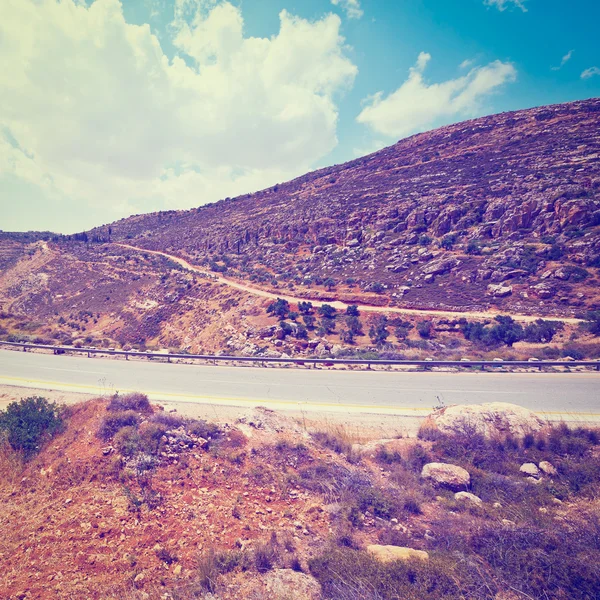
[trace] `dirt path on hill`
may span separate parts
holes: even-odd
[[[296,304],[303,301],[310,301],[313,305],[318,307],[327,304],[344,311],[349,305],[340,301],[326,301],[305,297],[298,297],[270,292],[262,289],[247,285],[202,269],[193,265],[183,258],[160,251],[150,250],[120,243],[114,243],[114,245],[136,251],[162,256],[175,262],[187,270],[201,274],[208,277],[214,281],[253,295],[275,300],[279,298],[286,300],[290,303]],[[498,311],[449,311],[425,309],[410,309],[397,307],[364,305],[358,304],[359,311],[370,313],[388,313],[423,316],[433,316],[453,318],[493,318],[502,313]],[[516,321],[527,322],[532,322],[544,317],[537,315],[521,315],[513,314],[512,316]],[[552,317],[552,319],[572,324],[580,323],[581,319],[566,317]]]

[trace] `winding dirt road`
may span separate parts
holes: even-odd
[[[316,307],[326,304],[330,305],[340,310],[345,310],[349,305],[340,301],[327,301],[319,300],[308,297],[297,297],[284,294],[275,293],[241,283],[231,279],[204,270],[193,265],[183,258],[160,251],[146,249],[120,243],[114,243],[114,245],[136,251],[165,257],[175,262],[187,270],[201,274],[208,277],[214,281],[254,295],[274,300],[280,298],[294,304],[304,301],[309,301]],[[423,316],[433,316],[455,318],[493,318],[502,313],[491,311],[448,311],[425,309],[411,309],[395,307],[365,305],[357,304],[360,312],[375,313],[388,313]],[[532,322],[543,317],[536,315],[525,315],[511,314],[516,321],[525,322]],[[580,323],[581,319],[566,317],[554,317],[551,319],[561,321],[565,323],[576,324]]]

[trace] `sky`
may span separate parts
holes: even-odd
[[[69,234],[139,213],[192,207],[269,187],[315,169],[367,154],[418,132],[482,115],[600,96],[600,2],[592,0],[281,0],[0,0],[0,231],[48,230]]]

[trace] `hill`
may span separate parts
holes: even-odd
[[[600,98],[479,118],[410,137],[369,156],[318,171],[262,191],[190,210],[139,215],[72,236],[37,234],[0,234],[0,334],[90,345],[130,345],[255,354],[274,352],[300,355],[370,349],[393,340],[365,334],[381,325],[400,334],[388,350],[407,355],[458,356],[485,352],[495,345],[460,335],[465,320],[490,321],[497,312],[562,320],[600,309]],[[361,304],[362,322],[350,336],[339,318],[310,325],[291,318],[283,329],[265,311],[271,301],[267,294],[289,296],[293,316],[302,300]],[[530,341],[569,343],[579,336],[571,324],[556,336],[530,336]],[[597,356],[600,346],[589,335],[582,340],[594,347],[565,349],[564,355]],[[539,347],[524,347],[515,357],[540,354]],[[384,319],[365,318],[374,308],[388,312]],[[417,333],[418,321],[430,321],[430,333]]]

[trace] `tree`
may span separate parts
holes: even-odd
[[[345,321],[347,326],[348,330],[352,332],[353,336],[363,335],[362,325],[358,317],[354,316],[347,316]]]
[[[378,294],[383,292],[385,290],[385,286],[381,283],[380,282],[376,282],[372,284],[371,289],[373,291]]]
[[[357,305],[349,305],[346,310],[346,315],[352,317],[359,317],[360,313]]]
[[[546,343],[550,342],[558,331],[563,329],[564,326],[562,322],[550,321],[539,319],[534,323],[532,323],[527,326],[524,331],[524,338],[527,342],[538,343]]]
[[[585,323],[582,325],[585,330],[596,336],[600,336],[600,310],[596,311],[592,311],[588,312],[585,316]]]
[[[336,281],[332,278],[328,278],[324,280],[323,284],[328,290],[332,290],[337,285]]]
[[[378,346],[382,346],[386,341],[389,336],[389,332],[387,328],[388,320],[384,315],[378,315],[371,321],[371,325],[369,329],[369,335],[372,343]]]
[[[320,328],[323,332],[327,333],[331,333],[335,332],[336,327],[336,323],[335,319],[327,317],[322,317],[320,324]]]
[[[299,313],[297,312],[291,311],[288,316],[289,316],[289,319],[293,321],[296,321],[299,316]]]
[[[404,321],[400,318],[397,318],[390,322],[395,328],[395,332],[394,330],[395,335],[398,340],[403,340],[407,338],[411,329],[414,327],[409,321]]]
[[[350,344],[354,343],[355,334],[347,326],[340,331],[340,338],[342,342]]]
[[[277,300],[273,302],[268,306],[266,310],[268,314],[275,316],[281,320],[285,319],[290,311],[289,303],[286,299],[277,298]]]
[[[336,317],[337,311],[334,307],[328,304],[323,304],[318,310],[319,313],[322,317],[332,319]]]
[[[316,320],[315,316],[311,314],[304,314],[303,317],[304,322],[307,328],[312,330],[315,326]]]
[[[431,337],[432,329],[432,321],[427,320],[417,322],[417,331],[421,338],[428,339]]]
[[[299,324],[297,328],[295,334],[296,339],[308,339],[308,333],[307,328],[303,325]]]
[[[303,315],[307,315],[312,313],[313,306],[311,302],[307,301],[302,301],[298,303],[298,308],[299,312]]]
[[[36,396],[24,399],[18,402],[11,402],[5,411],[0,412],[0,431],[4,431],[8,442],[15,451],[22,452],[25,459],[29,459],[40,450],[43,443],[54,435],[63,429],[63,409],[56,404],[48,402],[45,398]]]

